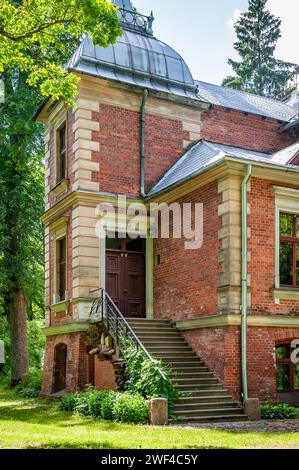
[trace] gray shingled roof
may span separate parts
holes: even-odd
[[[212,104],[224,107],[243,111],[287,122],[291,120],[296,115],[296,111],[291,107],[282,102],[272,99],[249,93],[243,92],[226,87],[211,84],[200,81],[195,81],[198,87],[198,96],[202,99],[207,101]]]
[[[149,192],[147,196],[153,196],[196,176],[205,171],[209,170],[214,166],[222,163],[225,157],[240,159],[250,162],[269,164],[284,168],[295,168],[299,171],[299,167],[289,164],[290,160],[299,152],[299,142],[281,151],[272,154],[257,152],[236,147],[228,146],[201,140],[188,150],[165,174],[153,187]]]

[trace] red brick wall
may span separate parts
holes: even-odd
[[[42,390],[42,395],[48,395],[52,393],[54,364],[55,348],[57,345],[62,343],[67,346],[66,384],[66,392],[72,392],[84,388],[86,381],[86,362],[87,358],[86,335],[85,333],[73,333],[71,334],[67,334],[52,336],[48,336],[46,341],[44,371],[44,376]]]
[[[92,177],[93,181],[99,182],[99,189],[103,191],[138,196],[140,192],[140,116],[139,112],[101,104],[99,112],[93,112],[92,119],[100,123],[100,132],[94,131],[92,135],[93,140],[99,142],[100,146],[99,152],[93,152],[93,160],[100,163],[100,172],[94,172]],[[184,132],[182,122],[147,114],[145,118],[145,169],[147,186],[155,181],[172,165],[183,152],[183,140],[189,137],[188,133]]]
[[[233,327],[223,328],[208,328],[186,332],[184,336],[194,350],[204,361],[209,368],[224,385],[229,392],[235,399],[240,400],[241,382],[241,364],[240,327]],[[275,346],[283,342],[288,342],[294,339],[299,339],[299,328],[270,328],[248,327],[248,351],[247,358],[249,398],[258,398],[263,401],[277,399],[276,382],[276,371]]]
[[[154,241],[154,255],[160,255],[161,264],[154,267],[154,309],[156,317],[165,317],[175,319],[181,319],[192,318],[217,313],[217,287],[220,268],[217,257],[219,248],[218,233],[221,221],[218,215],[218,205],[220,201],[217,183],[214,182],[178,200],[179,203],[190,203],[203,202],[204,234],[203,246],[197,250],[186,250],[184,246],[185,239],[158,239]]]
[[[100,355],[94,355],[94,384],[96,389],[101,390],[117,390],[118,387],[116,381],[114,365],[112,360],[108,360],[99,356]]]
[[[240,350],[240,330],[235,327],[228,327],[226,328],[216,328],[218,329],[208,328],[188,331],[184,335],[186,339],[193,349],[220,381],[235,399],[240,400],[241,381]]]
[[[145,122],[145,161],[146,191],[172,166],[183,153],[183,140],[189,140],[189,133],[184,131],[183,130],[182,122],[168,119],[152,115],[147,115]]]
[[[280,305],[275,305],[272,290],[274,286],[275,268],[275,196],[271,190],[271,186],[278,183],[254,178],[251,181],[251,190],[248,196],[248,200],[250,204],[250,214],[248,218],[248,224],[250,228],[251,234],[248,244],[248,248],[251,254],[248,269],[251,280],[252,304],[251,311],[257,313],[280,314],[299,314],[299,301],[280,300]]]
[[[260,116],[250,115],[237,111],[229,110],[218,106],[214,106],[202,114],[202,138],[211,141],[223,144],[241,147],[258,151],[267,152],[273,152],[283,148],[295,142],[293,134],[286,133],[282,134],[277,131],[282,124],[272,119],[264,119]]]

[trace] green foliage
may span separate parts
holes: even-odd
[[[101,405],[101,418],[105,420],[114,420],[114,405],[116,401],[118,394],[115,392],[111,391],[110,393],[106,394],[106,395],[103,399]]]
[[[19,392],[23,390],[32,390],[36,391],[38,396],[41,389],[43,374],[42,375],[42,370],[34,369],[30,369],[28,373],[24,379],[23,378],[22,382],[15,387],[16,391]]]
[[[86,391],[65,395],[59,403],[59,408],[64,411],[72,412],[74,414],[87,417],[94,419],[101,419],[109,421],[116,420],[121,422],[134,423],[143,423],[147,422],[148,409],[146,400],[142,396],[135,394],[131,394],[127,392],[102,391],[98,391],[89,386]]]
[[[24,388],[17,391],[18,396],[25,398],[35,398],[39,396],[39,391],[36,390],[31,388]]]
[[[94,44],[106,47],[111,43],[115,43],[117,36],[122,33],[118,25],[118,19],[116,10],[109,0],[28,0],[24,1],[16,0],[1,0],[0,17],[0,73],[9,69],[17,68],[24,72],[28,73],[27,81],[32,86],[39,86],[42,94],[46,96],[50,96],[55,100],[63,97],[66,102],[73,105],[73,98],[76,94],[78,78],[63,67],[57,57],[68,51],[71,46],[78,43],[82,34],[90,34]]]
[[[286,63],[275,58],[275,53],[277,42],[281,36],[281,19],[274,16],[266,9],[267,0],[249,0],[249,6],[247,11],[243,13],[235,25],[237,40],[234,45],[235,49],[241,58],[240,62],[230,59],[228,61],[236,75],[227,77],[223,82],[223,85],[229,87],[270,97],[276,97],[284,92],[288,86],[288,84],[294,73],[294,64]]]
[[[144,398],[149,399],[156,397],[164,398],[168,399],[169,412],[172,416],[175,401],[179,398],[179,393],[172,381],[173,375],[172,369],[166,364],[160,360],[149,359],[143,351],[134,347],[127,345],[125,349],[124,360],[125,358],[125,370],[126,376],[125,389],[132,393],[136,392],[143,396]],[[165,377],[165,381],[162,377],[162,373]]]
[[[141,396],[137,394],[133,395],[129,393],[124,393],[119,395],[114,403],[113,412],[115,419],[120,422],[131,423],[144,423],[148,422],[148,408],[147,401]]]
[[[78,395],[79,395],[83,392],[78,392],[76,393],[66,394],[59,402],[59,408],[63,411],[74,412],[76,406],[76,402]]]
[[[291,406],[285,403],[281,403],[273,404],[267,402],[267,403],[262,404],[261,409],[261,415],[262,419],[268,420],[291,419],[299,419],[299,409]]]

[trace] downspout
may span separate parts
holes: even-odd
[[[246,173],[243,179],[241,187],[242,189],[242,300],[241,331],[241,358],[242,380],[242,385],[243,399],[244,401],[248,399],[247,364],[247,292],[248,264],[247,241],[248,235],[247,212],[247,195],[248,183],[252,173],[252,165],[248,164],[246,169]]]
[[[144,88],[142,102],[140,114],[140,192],[141,196],[145,197],[145,166],[144,162],[145,158],[145,108],[148,96],[148,90]]]

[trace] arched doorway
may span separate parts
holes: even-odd
[[[55,347],[54,360],[53,383],[53,393],[58,392],[65,389],[66,383],[66,372],[67,350],[67,346],[64,344],[59,344]]]

